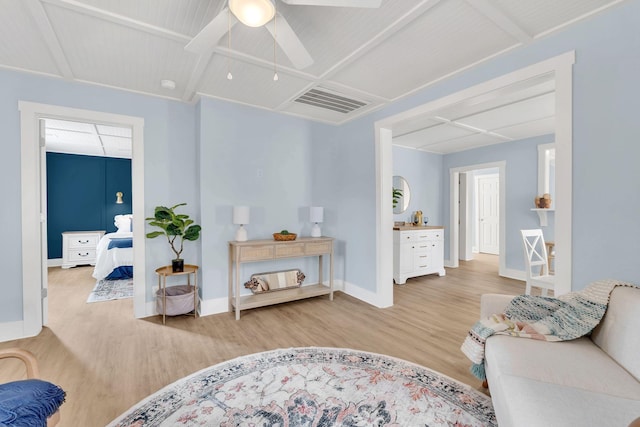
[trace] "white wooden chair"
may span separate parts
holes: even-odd
[[[542,295],[547,297],[547,291],[555,288],[555,276],[549,274],[549,269],[546,247],[541,229],[532,229],[530,230],[521,230],[525,258],[526,274],[526,287],[525,294],[530,295],[532,287],[538,287],[542,289]]]

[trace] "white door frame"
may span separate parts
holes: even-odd
[[[40,178],[41,168],[39,140],[39,119],[44,118],[79,120],[101,124],[131,127],[133,131],[132,186],[132,209],[140,214],[134,216],[134,309],[134,317],[144,317],[146,296],[144,283],[146,275],[145,268],[144,211],[144,118],[43,104],[19,101],[18,106],[20,113],[21,137],[21,183],[22,205],[22,260],[23,318],[21,331],[14,331],[21,335],[14,338],[34,336],[40,332],[43,322],[41,295],[41,276],[42,266],[47,263],[40,246],[41,232],[41,216],[40,212],[41,186]]]
[[[506,266],[505,250],[506,246],[505,232],[506,228],[506,196],[506,161],[488,163],[471,165],[461,167],[451,168],[449,172],[450,204],[450,239],[448,267],[455,268],[459,267],[459,235],[460,231],[458,202],[459,192],[458,182],[460,173],[481,169],[498,168],[499,188],[499,214],[500,218],[499,229],[499,269],[498,274],[501,276],[513,277],[507,273]]]
[[[387,194],[391,194],[392,168],[392,131],[394,124],[424,115],[444,107],[515,83],[546,74],[553,73],[556,81],[556,120],[555,120],[557,183],[556,194],[556,229],[563,231],[555,236],[557,266],[556,270],[557,284],[554,294],[561,295],[572,290],[572,87],[572,72],[575,61],[575,51],[571,51],[523,68],[406,111],[375,122],[374,127],[375,136],[376,194],[376,305],[382,307],[393,306],[393,280],[392,276],[393,250],[392,238],[393,218]],[[457,237],[449,232],[450,246],[458,244]]]

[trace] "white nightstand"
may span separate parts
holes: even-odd
[[[105,233],[105,231],[70,231],[62,233],[63,247],[63,257],[62,268],[65,269],[79,265],[87,265],[85,264],[95,265],[96,259],[96,249],[99,241]]]

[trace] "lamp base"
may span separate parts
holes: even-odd
[[[235,239],[237,241],[246,241],[248,240],[247,236],[247,232],[243,225],[240,225],[240,226],[236,232]]]
[[[316,223],[312,226],[311,233],[311,237],[321,237],[322,235],[320,225],[319,227],[318,223]]]

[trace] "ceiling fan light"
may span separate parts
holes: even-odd
[[[229,0],[229,7],[232,13],[237,17],[239,21],[248,26],[253,27],[258,27],[262,26],[271,20],[275,14],[275,8],[273,4],[270,0]]]

